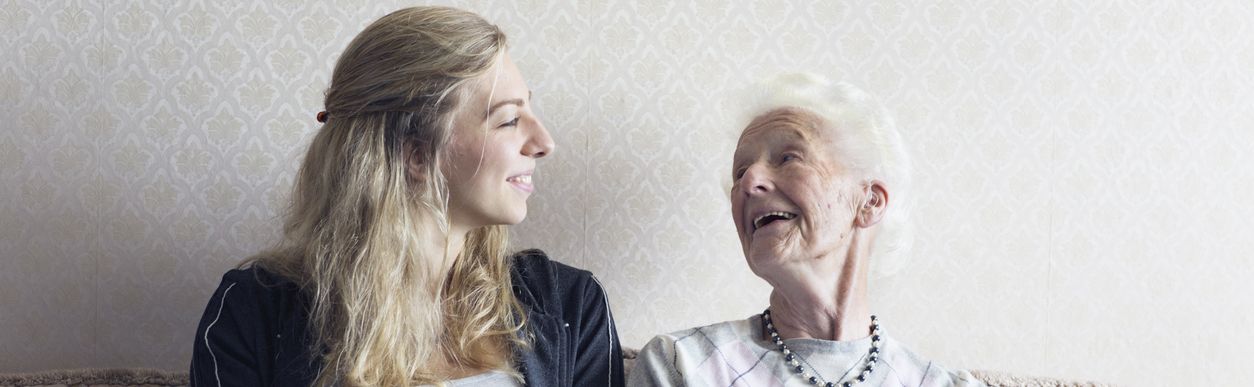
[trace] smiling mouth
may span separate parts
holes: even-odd
[[[506,179],[507,182],[527,184],[532,184],[532,179],[531,175],[519,175],[517,176],[510,177]]]
[[[796,218],[797,214],[779,211],[773,211],[762,215],[756,218],[753,223],[753,232],[767,225],[776,221],[784,221]]]

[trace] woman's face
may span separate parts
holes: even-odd
[[[448,161],[442,167],[448,183],[449,195],[449,216],[452,227],[466,230],[489,225],[515,224],[521,222],[527,214],[526,200],[534,190],[532,178],[537,159],[552,152],[555,145],[547,130],[531,110],[529,90],[517,67],[506,54],[496,68],[491,70],[481,78],[456,116],[448,152]]]
[[[859,186],[850,176],[836,152],[834,127],[808,111],[792,108],[783,108],[771,111],[755,118],[742,133],[734,155],[731,197],[732,216],[748,263],[755,273],[765,278],[774,271],[791,263],[800,263],[826,256],[845,246],[854,226]]]

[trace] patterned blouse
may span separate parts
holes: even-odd
[[[761,315],[756,315],[744,320],[729,321],[657,336],[642,349],[629,376],[628,386],[664,386],[773,387],[812,386],[809,381],[796,374],[773,344],[765,338]],[[865,383],[853,383],[859,386],[985,386],[968,371],[951,371],[922,358],[891,337],[881,336],[879,361]],[[806,369],[821,380],[840,386],[847,381],[854,381],[864,366],[871,343],[871,337],[848,341],[832,341],[817,339],[786,339],[786,343]]]

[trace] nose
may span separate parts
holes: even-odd
[[[555,149],[555,144],[550,134],[542,123],[536,118],[535,124],[522,151],[524,155],[534,158],[541,158],[551,153]]]
[[[770,179],[770,174],[766,167],[759,163],[754,163],[745,170],[739,180],[738,185],[741,191],[746,195],[760,194],[773,190],[773,184]]]

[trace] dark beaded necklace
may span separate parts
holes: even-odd
[[[783,355],[785,360],[795,373],[812,385],[822,385],[826,387],[851,387],[855,384],[863,382],[870,376],[878,359],[881,340],[880,335],[881,331],[876,315],[871,316],[872,324],[870,328],[872,339],[872,344],[867,357],[866,364],[860,373],[853,379],[842,383],[826,381],[818,376],[817,372],[812,376],[798,360],[797,356],[787,346],[779,335],[771,320],[769,308],[762,313],[763,324],[771,339]]]

